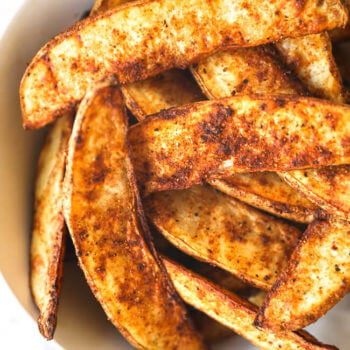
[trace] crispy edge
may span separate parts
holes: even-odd
[[[313,337],[305,331],[293,332],[276,332],[273,330],[262,330],[257,328],[253,325],[253,321],[256,314],[257,308],[248,302],[208,281],[204,278],[193,273],[183,267],[168,259],[163,256],[163,260],[176,289],[185,302],[200,310],[245,338],[263,349],[270,350],[274,349],[278,350],[283,349],[305,349],[309,350],[324,349],[337,349],[336,347],[323,344],[319,342]]]
[[[63,214],[63,196],[62,192],[67,148],[72,126],[72,115],[66,115],[56,122],[48,133],[40,155],[37,171],[37,175],[35,195],[34,214],[31,248],[30,267],[30,287],[35,302],[40,312],[38,320],[38,326],[41,334],[48,340],[53,338],[57,322],[57,314],[62,281],[66,231]]]
[[[286,182],[291,186],[305,195],[311,201],[323,209],[323,213],[319,212],[319,216],[318,214],[317,217],[322,216],[333,215],[345,220],[350,220],[350,213],[346,210],[342,209],[342,200],[336,203],[331,199],[329,199],[329,195],[324,196],[325,192],[314,191],[314,186],[309,186],[307,182],[305,185],[302,181],[299,181],[299,177],[296,171],[292,171],[288,172],[278,172],[279,176]],[[335,166],[333,170],[329,169],[331,167],[324,167],[316,170],[319,172],[328,172],[331,177],[332,172],[338,172],[340,169],[340,167],[345,167],[350,168],[350,165],[344,165],[342,166]],[[308,177],[312,177],[312,174],[307,174],[309,173],[308,169],[304,170]],[[321,188],[325,187],[321,185],[323,181],[319,183]],[[345,178],[345,183],[347,182]],[[332,194],[335,195],[336,192]]]
[[[247,190],[242,186],[235,185],[230,182],[225,181],[225,177],[221,179],[217,178],[209,179],[206,181],[219,190],[248,204],[275,215],[291,220],[302,223],[311,223],[315,216],[319,210],[318,207],[310,202],[310,206],[314,206],[314,208],[298,205],[293,205],[279,201],[266,198],[251,191]],[[283,181],[282,184],[295,193],[295,196],[301,196],[295,189]]]
[[[299,242],[292,255],[285,270],[281,274],[271,290],[268,293],[255,319],[255,324],[257,327],[268,328],[279,330],[293,330],[302,328],[316,321],[338,302],[350,290],[350,248],[350,244],[346,246],[347,252],[343,251],[344,257],[336,260],[339,245],[345,244],[347,234],[348,243],[350,243],[350,228],[349,223],[343,222],[344,225],[349,226],[346,235],[342,230],[340,235],[344,237],[345,242],[332,240],[332,244],[327,251],[327,239],[336,239],[335,235],[332,229],[338,229],[333,225],[341,225],[341,222],[314,221],[308,228]],[[314,296],[308,294],[311,289],[309,285],[315,283],[319,286],[318,291],[321,301],[310,309],[307,301]],[[338,274],[342,273],[343,277],[334,282],[324,281],[322,270],[326,265],[329,268],[334,268],[334,274]],[[336,286],[330,294],[323,291],[322,284],[327,284],[331,283]],[[300,304],[307,302],[304,309],[300,310]],[[322,243],[326,244],[325,248]]]

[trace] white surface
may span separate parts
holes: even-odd
[[[60,30],[79,18],[82,13],[93,0],[25,0],[10,1],[0,0],[0,37],[14,17],[14,22],[9,27],[0,44],[0,111],[0,191],[0,232],[2,240],[0,247],[0,267],[12,290],[8,287],[0,275],[0,349],[11,350],[34,350],[60,349],[54,342],[48,342],[42,339],[31,315],[36,318],[36,312],[30,297],[28,285],[28,242],[30,219],[30,209],[32,180],[36,154],[36,145],[40,139],[38,132],[31,133],[22,131],[18,105],[18,83],[27,61],[40,45]],[[116,331],[107,321],[103,313],[91,295],[81,274],[74,263],[66,265],[64,286],[56,336],[67,350],[122,349],[130,349],[125,342],[121,340]],[[343,350],[350,349],[349,341],[350,325],[350,297],[348,296],[324,318],[311,328],[313,333],[321,340],[338,345]],[[235,348],[247,350],[256,349],[237,337],[231,345],[219,346],[220,350]],[[26,4],[15,17],[14,15],[24,2]]]
[[[58,350],[62,348],[53,342],[48,342],[41,337],[39,333],[36,325],[32,318],[27,314],[25,312],[6,284],[2,276],[0,274],[0,311],[1,309],[0,318],[0,348],[8,350],[19,350],[23,349],[30,350]]]

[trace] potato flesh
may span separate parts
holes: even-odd
[[[156,193],[146,198],[145,203],[146,214],[155,227],[171,242],[178,248],[200,260],[216,265],[233,274],[247,283],[263,289],[270,290],[278,275],[286,265],[289,256],[301,235],[300,231],[294,227],[259,211],[247,206],[208,186],[194,186],[189,189],[178,191],[164,191]]]
[[[279,329],[295,330],[306,326],[320,318],[344,296],[350,290],[350,225],[346,222],[337,222],[317,221],[310,225],[293,253],[287,267],[279,277],[277,282],[266,298],[258,314],[256,324],[260,326]]]
[[[345,103],[342,84],[341,77],[334,59],[332,52],[332,45],[329,37],[327,33],[309,35],[299,38],[287,38],[277,43],[276,45],[286,63],[294,71],[296,75],[304,84],[314,96],[327,99],[337,103]]]

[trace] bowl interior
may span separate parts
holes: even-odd
[[[2,240],[0,246],[0,269],[10,287],[26,311],[36,320],[38,314],[30,296],[28,279],[29,271],[29,247],[32,207],[32,196],[36,162],[44,131],[24,131],[21,126],[18,92],[19,82],[27,64],[40,47],[53,36],[80,18],[92,5],[93,0],[67,0],[53,1],[41,0],[31,1],[24,1],[0,42],[0,93],[1,126],[0,131],[0,209],[0,231]],[[58,325],[55,337],[56,341],[66,349],[127,349],[131,348],[108,321],[101,308],[93,297],[85,282],[82,274],[73,260],[65,263],[64,284],[58,318]],[[325,341],[334,342],[341,346],[345,344],[347,331],[345,325],[350,323],[350,301],[348,297],[328,316],[312,328]],[[239,349],[257,349],[240,338],[236,337],[216,347],[219,349],[228,349],[235,346]],[[332,334],[322,332],[329,327],[333,330]]]

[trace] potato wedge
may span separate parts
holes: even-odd
[[[191,71],[208,98],[213,99],[226,97],[231,95],[256,93],[269,94],[276,93],[306,95],[306,91],[299,81],[294,78],[281,63],[280,56],[275,48],[269,45],[252,48],[238,48],[220,52],[203,59],[196,65],[192,66]],[[264,172],[253,174],[236,174],[223,179],[208,179],[209,183],[220,190],[253,206],[285,218],[302,222],[311,222],[317,206],[302,196],[278,177],[276,174]]]
[[[342,298],[350,288],[350,224],[345,222],[335,222],[317,221],[310,225],[292,255],[287,267],[279,277],[274,286],[268,294],[257,316],[256,323],[259,327],[294,330],[304,327],[314,322],[322,316]]]
[[[219,100],[202,102],[168,110],[148,118],[144,121],[131,127],[129,132],[138,180],[146,194],[154,191],[185,188],[200,183],[208,177],[223,177],[234,173],[254,171],[289,170],[325,165],[334,165],[350,163],[350,141],[349,137],[350,127],[350,107],[336,104],[318,99],[280,95],[278,96],[237,96]]]
[[[186,190],[176,191],[166,191],[155,193],[145,199],[144,204],[146,214],[149,219],[166,238],[179,249],[200,260],[216,265],[233,274],[247,283],[266,290],[270,289],[274,283],[278,274],[286,266],[287,258],[298,241],[301,233],[297,228],[247,206],[208,186],[194,186]]]
[[[30,282],[32,295],[40,313],[38,321],[39,330],[44,337],[48,339],[52,339],[56,327],[58,306],[60,292],[63,267],[64,245],[65,230],[63,212],[63,193],[62,193],[66,154],[67,148],[72,126],[72,116],[66,115],[56,122],[51,128],[47,136],[39,158],[35,190],[35,201],[34,205],[35,211],[33,222],[31,249]]]
[[[340,75],[332,54],[332,49],[330,41],[326,33],[315,35],[310,35],[303,38],[289,39],[285,39],[277,45],[286,59],[287,63],[293,66],[298,76],[313,93],[336,102],[344,103],[345,99],[342,89],[342,85]],[[292,171],[279,174],[285,181],[305,195],[306,197],[325,210],[346,219],[350,218],[349,217],[350,200],[346,194],[350,186],[350,181],[349,166],[341,167],[329,167],[321,169],[313,169],[302,171]]]
[[[146,116],[156,113],[169,108],[205,100],[205,98],[200,89],[188,72],[176,69],[167,71],[155,77],[150,78],[143,81],[125,85],[121,88],[123,93],[125,102],[128,108],[138,120],[144,120]]]
[[[311,200],[322,208],[327,212],[347,220],[350,220],[350,165],[344,165],[342,166],[326,167],[296,171],[286,172],[280,173],[280,175],[286,182],[306,195]]]
[[[166,273],[155,252],[144,218],[135,182],[128,149],[126,116],[121,95],[117,87],[109,86],[113,81],[106,80],[94,90],[89,91],[80,105],[74,125],[69,147],[65,187],[65,200],[64,211],[66,220],[76,251],[80,265],[93,292],[111,321],[136,348],[159,349],[169,348],[200,349],[205,348],[199,336],[188,319],[185,309],[168,279]]]
[[[273,330],[266,329],[260,330],[253,325],[254,318],[256,314],[257,308],[248,302],[229,292],[211,283],[205,279],[193,273],[168,259],[164,258],[163,260],[176,289],[184,301],[205,313],[209,316],[228,327],[262,349],[271,350],[294,350],[305,349],[309,350],[324,349],[337,349],[336,347],[320,343],[308,333],[304,331],[294,332],[277,332]]]
[[[280,179],[276,173],[270,172],[255,172],[257,173],[236,174],[222,179],[216,178],[207,180],[208,183],[221,191],[246,203],[276,215],[292,220],[303,223],[310,223],[318,215],[320,211],[319,207],[300,194],[293,188]]]
[[[83,20],[50,41],[38,52],[28,67],[21,82],[20,97],[23,115],[23,123],[26,128],[37,128],[53,121],[63,113],[73,108],[83,97],[88,86],[106,76],[114,74],[122,84],[145,79],[175,67],[183,68],[222,47],[234,46],[254,46],[287,37],[293,37],[322,31],[345,25],[348,19],[347,13],[340,0],[325,0],[321,3],[309,0],[302,3],[282,0],[242,1],[214,0],[207,2],[200,0],[177,1],[155,0],[145,0],[122,5],[110,11]]]
[[[226,51],[220,51],[208,57],[202,59],[196,64],[191,67],[191,71],[200,86],[205,94],[210,99],[217,99],[240,94],[250,95],[251,94],[291,94],[306,95],[307,91],[299,81],[282,65],[279,53],[272,45],[265,45],[251,48],[233,48]]]
[[[332,45],[328,33],[309,35],[298,38],[288,38],[276,43],[276,45],[287,65],[292,69],[313,95],[321,98],[325,98],[338,103],[345,103],[344,93],[340,74],[334,59],[332,52]]]

